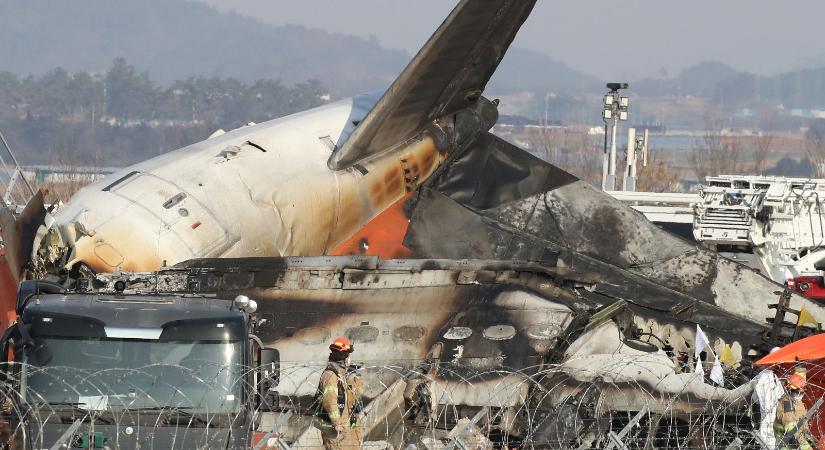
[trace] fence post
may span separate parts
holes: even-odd
[[[615,447],[621,450],[628,450],[627,446],[623,443],[622,439],[631,431],[632,427],[636,425],[649,411],[649,406],[647,405],[635,415],[625,427],[617,433],[610,431],[607,436],[610,442],[605,446],[604,450],[611,450]]]
[[[67,440],[71,438],[81,425],[85,417],[80,419],[75,420],[73,424],[66,430],[50,448],[50,450],[59,450],[65,444]]]

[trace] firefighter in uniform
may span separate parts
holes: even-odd
[[[806,380],[805,376],[799,373],[793,373],[788,380],[788,392],[780,399],[776,409],[776,419],[774,427],[777,442],[786,437],[806,414],[807,410],[803,402],[802,390],[806,384]],[[785,444],[780,448],[783,450],[793,449],[808,450],[812,449],[809,438],[811,436],[807,422],[798,429],[795,435],[785,440]]]
[[[337,338],[330,346],[329,362],[320,377],[317,396],[319,402],[314,421],[315,426],[320,430],[324,447],[328,450],[352,450],[361,448],[363,436],[359,419],[360,409],[360,397],[363,393],[364,387],[362,378],[358,375],[348,371],[350,356],[354,349],[350,341],[345,338]]]

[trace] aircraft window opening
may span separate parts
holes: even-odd
[[[380,333],[379,332],[378,328],[367,325],[360,325],[347,330],[345,334],[347,338],[356,343],[367,343],[376,341]]]
[[[516,336],[516,329],[510,325],[503,325],[497,325],[491,326],[487,328],[483,331],[483,335],[485,339],[498,341],[505,340],[509,340]]]
[[[326,342],[329,338],[331,331],[324,327],[307,327],[296,331],[295,334],[297,340],[305,345],[317,345]]]
[[[554,324],[536,324],[530,326],[523,330],[524,333],[528,338],[536,340],[549,340],[554,339],[560,335],[562,331],[558,325]]]
[[[413,342],[417,341],[423,337],[425,333],[425,329],[423,327],[412,325],[407,325],[396,328],[393,332],[393,340],[397,341],[406,342]]]
[[[447,331],[443,336],[444,339],[451,340],[462,340],[470,337],[473,333],[472,328],[458,326],[454,326],[447,330]]]

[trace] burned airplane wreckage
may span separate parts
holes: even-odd
[[[392,406],[406,413],[405,443],[415,442],[415,423],[424,423],[454,408],[474,411],[488,407],[495,418],[491,428],[509,441],[565,448],[599,432],[599,413],[604,420],[619,412],[635,413],[645,408],[651,414],[685,414],[660,421],[662,429],[711,405],[732,415],[744,412],[751,392],[750,385],[714,387],[689,369],[694,363],[692,358],[679,362],[678,354],[688,352],[696,322],[662,315],[659,303],[635,299],[627,300],[599,292],[600,276],[544,262],[430,259],[382,260],[376,257],[339,256],[192,260],[154,272],[102,274],[82,281],[80,289],[70,294],[85,298],[95,295],[107,301],[145,295],[231,298],[242,294],[258,300],[256,336],[280,353],[280,378],[272,389],[274,409],[311,417],[316,385],[306,381],[317,379],[318,355],[324,354],[330,338],[341,333],[356,342],[368,386],[367,399],[373,401],[401,382],[405,387]],[[739,328],[715,334],[730,343],[759,348],[764,327],[717,308],[698,305],[696,315],[713,318],[699,321],[704,327],[720,326],[721,321],[740,323]],[[297,421],[285,434],[297,442],[306,431],[306,422]],[[378,438],[399,442],[393,431],[377,430]],[[661,351],[658,336],[664,336],[672,351]],[[591,405],[594,388],[598,390],[599,408]],[[656,335],[647,331],[654,322],[658,327]]]
[[[825,318],[823,305],[788,291],[753,271],[659,229],[639,213],[588,184],[491,134],[499,103],[481,94],[535,1],[462,0],[384,95],[356,97],[282,119],[234,130],[127,168],[84,189],[59,211],[46,213],[38,196],[15,222],[9,213],[1,215],[8,266],[14,277],[50,280],[78,293],[216,296],[223,298],[244,294],[258,301],[264,322],[258,336],[279,351],[283,373],[276,392],[291,399],[312,397],[315,387],[301,369],[287,374],[282,367],[322,361],[330,336],[349,335],[363,351],[358,358],[368,365],[399,364],[408,368],[427,366],[421,373],[429,407],[499,408],[501,432],[532,441],[559,442],[562,422],[524,417],[525,404],[554,414],[576,397],[578,381],[603,382],[598,408],[631,412],[641,410],[639,390],[678,398],[672,410],[688,413],[709,402],[722,401],[737,409],[750,393],[747,387],[714,387],[690,372],[697,324],[742,365],[780,344],[814,331],[793,326],[802,307],[821,323]],[[550,366],[559,368],[547,383],[569,386],[563,395],[541,397],[541,383],[525,383]],[[440,397],[455,378],[483,374],[471,390]],[[610,380],[598,368],[614,367]],[[657,409],[655,398],[647,398],[648,408]]]

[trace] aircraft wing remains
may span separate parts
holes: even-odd
[[[360,160],[398,145],[426,127],[435,119],[471,106],[481,95],[519,29],[534,7],[536,0],[462,0],[442,24],[339,150],[330,157],[329,166],[335,170],[349,167]]]
[[[419,191],[407,207],[410,221],[404,244],[416,258],[492,259],[539,261],[578,271],[600,274],[600,281],[592,288],[595,293],[626,299],[633,304],[661,314],[660,324],[682,322],[699,323],[715,332],[749,333],[746,321],[766,324],[766,318],[773,318],[777,312],[769,306],[778,303],[782,287],[750,269],[662,230],[628,206],[564,171],[535,157],[489,133],[482,133],[461,155],[441,167]],[[812,313],[818,322],[825,322],[825,307],[799,295],[789,295],[787,307],[793,312],[803,308]]]

